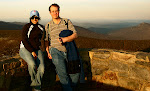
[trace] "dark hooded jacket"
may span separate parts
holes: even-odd
[[[26,24],[23,28],[22,33],[22,45],[30,52],[36,51],[40,49],[41,41],[44,31],[44,27],[42,25],[38,24],[35,24],[30,23]]]
[[[80,64],[79,53],[77,49],[76,45],[74,41],[70,42],[63,43],[63,45],[65,45],[67,52],[67,56],[68,62],[67,63],[68,69],[68,73],[76,73],[80,72]],[[59,37],[65,37],[69,36],[73,34],[73,31],[69,30],[65,30],[61,31],[61,33],[59,35]]]

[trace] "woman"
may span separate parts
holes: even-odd
[[[42,36],[44,32],[44,27],[37,22],[41,19],[40,18],[38,11],[34,10],[33,9],[30,13],[30,23],[29,23],[25,25],[24,26],[22,32],[22,41],[21,41],[19,53],[21,57],[22,58],[27,62],[28,66],[28,70],[31,77],[31,83],[30,87],[31,85],[35,91],[40,91],[41,87],[41,82],[44,72],[44,56],[40,48]]]

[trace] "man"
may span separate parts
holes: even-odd
[[[61,83],[64,91],[72,91],[72,88],[75,87],[79,79],[79,73],[72,74],[68,74],[67,71],[66,60],[67,56],[66,53],[66,49],[64,45],[62,43],[70,42],[77,38],[77,32],[74,27],[70,20],[62,18],[61,19],[59,15],[60,9],[59,5],[55,4],[53,4],[49,7],[49,11],[52,18],[52,20],[45,26],[46,30],[46,35],[45,42],[46,40],[45,46],[46,44],[46,49],[48,56],[49,59],[52,59],[52,61],[56,68],[56,71],[60,80]],[[59,35],[62,30],[70,30],[74,33],[69,36],[65,37],[59,37]],[[49,41],[51,42],[48,42]]]

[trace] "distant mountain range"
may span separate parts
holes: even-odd
[[[142,23],[140,24],[135,26],[124,28],[119,29],[119,30],[114,28],[113,32],[112,30],[111,32],[111,28],[99,28],[93,27],[86,29],[88,28],[84,28],[79,26],[75,26],[76,29],[78,33],[78,37],[79,36],[91,38],[101,39],[112,40],[149,40],[150,38],[150,24],[148,23]],[[24,24],[25,26],[25,23],[17,22],[8,22],[0,21],[0,30],[21,30],[23,26]],[[102,32],[97,32],[97,31],[101,31]],[[96,30],[91,30],[94,29]]]
[[[82,27],[76,26],[75,27],[78,33],[78,36],[86,37],[90,38],[103,39],[115,39],[117,38],[113,38],[107,35],[101,34],[96,33]],[[15,22],[8,22],[0,21],[0,30],[21,30],[23,26],[24,25],[27,23]]]
[[[95,27],[91,27],[86,29],[88,29],[88,30],[98,33],[102,34],[106,34],[110,32],[111,31],[116,30],[121,28],[99,28]]]
[[[114,37],[118,37],[129,40],[149,40],[150,38],[150,24],[148,23],[142,23],[136,26],[125,28],[115,31],[114,31],[110,33],[108,33],[108,35]]]
[[[112,37],[108,35],[98,33],[94,32],[82,27],[76,26],[75,27],[78,33],[78,36],[86,37],[91,38],[102,39],[111,40],[115,40],[119,38]]]
[[[24,25],[22,25],[15,23],[11,22],[13,23],[8,22],[0,21],[0,30],[21,30],[23,26]]]

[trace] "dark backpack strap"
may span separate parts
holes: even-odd
[[[66,20],[63,21],[65,21],[65,25],[67,25],[67,30],[68,28],[68,18],[66,23]]]
[[[48,23],[47,29],[49,29],[49,25]]]
[[[49,39],[50,33],[48,31],[48,39],[50,42],[50,37]],[[49,30],[49,23],[47,26],[47,30]]]

